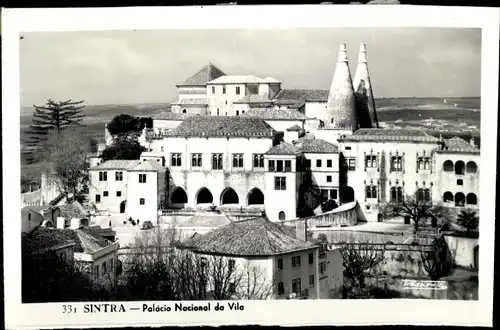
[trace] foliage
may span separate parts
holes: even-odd
[[[432,280],[437,280],[442,277],[446,276],[450,274],[453,268],[453,258],[447,244],[446,239],[442,236],[437,238],[433,240],[431,251],[421,252],[421,258],[424,269]]]
[[[349,287],[354,288],[364,288],[364,273],[377,265],[384,260],[385,247],[380,245],[378,249],[369,243],[347,243],[342,246],[340,250],[343,258],[344,276]]]
[[[325,202],[326,203],[321,204],[321,208],[323,213],[331,211],[337,208],[338,206],[337,202],[335,200],[331,199],[330,199]]]
[[[136,133],[140,133],[145,127],[152,128],[152,117],[137,117],[127,114],[120,114],[115,116],[107,126],[108,131],[112,136],[116,136],[125,134]]]
[[[284,142],[284,132],[280,131],[278,131],[273,137],[273,144],[271,145],[275,146],[278,145],[282,142]]]
[[[469,210],[462,210],[459,214],[457,218],[457,223],[465,228],[466,228],[467,232],[469,232],[478,228],[479,224],[479,217],[477,216],[477,212]]]
[[[139,159],[142,152],[146,151],[146,148],[141,145],[136,139],[125,137],[124,136],[115,138],[112,144],[104,149],[101,153],[100,156],[104,161],[116,159],[129,160],[134,160]]]

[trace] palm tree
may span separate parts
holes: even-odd
[[[457,218],[457,222],[462,226],[466,228],[467,232],[471,232],[470,231],[478,228],[479,224],[479,218],[476,211],[464,210],[462,211],[461,211]]]

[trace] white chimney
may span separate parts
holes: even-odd
[[[64,217],[57,217],[57,223],[56,225],[58,229],[64,229],[65,227],[65,221]]]
[[[79,229],[81,224],[79,218],[72,218],[71,221],[70,228],[73,229]]]

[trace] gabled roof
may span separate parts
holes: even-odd
[[[102,163],[91,168],[89,169],[92,170],[130,170],[134,168],[140,164],[140,160],[109,160],[107,161]]]
[[[320,139],[310,139],[308,138],[304,139],[302,138],[297,141],[295,145],[301,152],[306,153],[338,153],[339,151],[337,146],[330,143],[324,140]]]
[[[478,154],[480,153],[480,149],[476,147],[471,145],[470,143],[459,137],[453,137],[453,138],[445,140],[445,145],[444,143],[445,148],[441,150],[436,150],[437,152],[444,153],[469,153]]]
[[[290,144],[285,142],[281,142],[281,143],[273,147],[268,151],[264,154],[271,155],[296,155],[300,153],[300,150],[296,147]]]
[[[90,230],[84,229],[62,229],[42,227],[37,227],[34,231],[27,235],[28,238],[37,240],[58,241],[71,241],[75,242],[74,252],[92,254],[95,252],[100,250],[109,245],[110,242],[106,239],[96,234]]]
[[[275,96],[274,100],[282,102],[290,101],[290,102],[294,101],[295,103],[308,101],[312,102],[316,101],[317,102],[326,102],[329,94],[329,90],[305,89],[283,89]]]
[[[165,170],[165,167],[164,167],[156,162],[157,161],[146,160],[138,165],[129,171],[142,172],[156,172],[160,171]]]
[[[282,110],[273,108],[251,108],[240,116],[247,117],[253,117],[260,118],[266,120],[305,120],[309,118],[302,113],[297,110],[293,109],[286,109]]]
[[[258,103],[256,104],[263,103],[272,103],[272,100],[269,99],[269,95],[267,94],[263,95],[253,94],[249,94],[238,100],[232,103],[235,104],[254,103]]]
[[[183,246],[198,252],[224,255],[243,256],[269,256],[276,255],[317,248],[312,243],[303,241],[290,235],[290,231],[283,229],[282,225],[270,221],[261,217],[252,219],[233,222],[227,225],[185,242]]]
[[[214,65],[210,63],[205,66],[188,79],[183,83],[176,86],[205,86],[207,82],[218,78],[225,75],[225,73]]]
[[[276,133],[274,129],[262,119],[240,116],[193,116],[186,119],[176,128],[171,131],[166,133],[165,136],[192,137],[273,137]]]
[[[161,113],[155,116],[154,115],[154,120],[168,120],[181,121],[189,117],[190,116],[194,116],[191,114],[181,113],[165,112],[161,112]]]
[[[295,124],[295,125],[292,126],[288,128],[287,127],[287,131],[299,132],[303,130],[304,129],[299,126]]]
[[[43,252],[49,250],[57,250],[66,247],[71,246],[75,246],[76,242],[72,240],[69,240],[65,237],[61,235],[53,235],[52,233],[45,230],[47,228],[37,227],[32,233],[28,234],[22,236],[22,244],[21,248],[23,252],[32,253]]]
[[[340,137],[338,141],[368,141],[372,142],[385,141],[408,142],[420,142],[437,143],[438,139],[426,133],[419,129],[394,129],[372,128],[363,128],[359,129],[351,135],[345,135]]]

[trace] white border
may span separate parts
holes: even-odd
[[[499,8],[402,6],[334,6],[237,6],[146,8],[58,9],[2,9],[2,74],[3,102],[2,106],[3,146],[4,258],[5,280],[5,312],[7,328],[77,327],[133,325],[262,324],[292,325],[307,324],[365,325],[398,324],[492,326],[494,226],[496,155],[496,141],[499,41]],[[332,27],[404,27],[482,27],[482,56],[481,179],[481,236],[479,301],[385,300],[321,300],[244,302],[245,312],[188,312],[167,314],[131,312],[119,314],[61,314],[61,304],[38,304],[22,305],[20,293],[20,225],[18,221],[20,205],[19,112],[20,104],[19,69],[19,33],[29,31],[68,31],[72,30],[189,29]],[[81,304],[74,304],[82,311]]]

